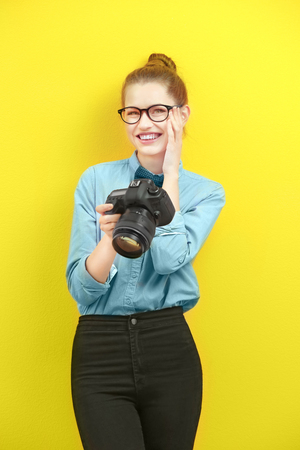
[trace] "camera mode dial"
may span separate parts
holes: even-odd
[[[159,189],[155,184],[154,187],[149,187],[147,190],[150,195],[154,195],[158,193],[159,191]]]

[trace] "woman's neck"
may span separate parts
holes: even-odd
[[[164,171],[162,170],[164,158],[164,153],[160,158],[160,155],[151,156],[141,155],[140,155],[137,150],[136,155],[139,161],[140,165],[154,174],[160,174]]]

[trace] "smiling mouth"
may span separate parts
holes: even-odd
[[[143,134],[137,135],[138,138],[143,141],[149,141],[154,140],[160,137],[162,135],[158,133],[152,133],[150,134]]]

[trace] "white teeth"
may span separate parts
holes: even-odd
[[[160,135],[158,134],[149,134],[145,135],[139,135],[140,139],[147,140],[149,140],[157,138]]]

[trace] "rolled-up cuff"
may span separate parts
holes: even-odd
[[[170,223],[166,225],[161,227],[157,227],[156,230],[155,236],[159,236],[165,234],[186,234],[186,230],[184,220],[181,212],[180,211],[176,211],[175,215]]]

